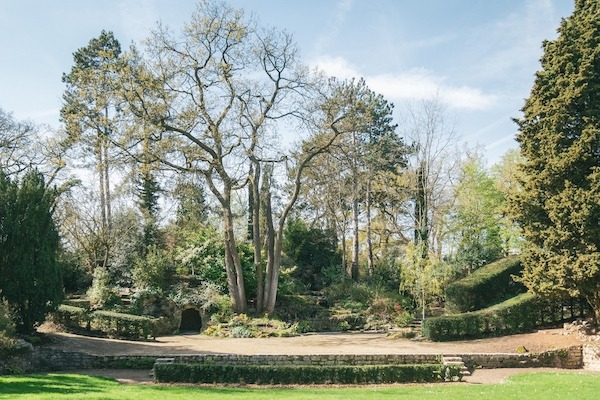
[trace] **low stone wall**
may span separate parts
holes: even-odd
[[[436,364],[441,363],[442,355],[428,354],[402,354],[380,355],[243,355],[221,354],[216,355],[198,354],[192,355],[183,355],[163,356],[173,358],[173,362],[194,363],[209,363],[219,365],[233,364],[256,365],[311,365],[315,366],[338,365],[387,365],[410,364]]]
[[[600,371],[600,344],[587,344],[583,346],[583,368],[587,370],[596,371]]]
[[[539,368],[544,367],[570,369],[582,369],[584,364],[582,346],[574,346],[567,349],[553,350],[538,354],[534,353],[516,354],[512,353],[502,354],[495,353],[487,354],[470,354],[456,355],[462,357],[464,363],[470,368],[483,368],[487,369],[502,368]]]
[[[160,358],[171,358],[175,362],[211,363],[216,364],[256,364],[279,365],[368,365],[421,364],[441,363],[442,355],[429,354],[425,355],[413,354],[369,355],[262,355],[206,354],[172,355],[135,355],[101,356],[78,352],[70,352],[43,346],[35,348],[32,352],[5,360],[0,360],[0,374],[19,372],[34,372],[85,369],[151,369],[155,361]],[[445,354],[445,356],[460,356],[467,366],[485,368],[525,368],[548,367],[576,369],[583,368],[584,362],[582,347],[573,347],[569,349],[551,351],[539,354]],[[597,351],[594,356],[600,361],[600,356]],[[591,349],[586,357],[591,360]]]

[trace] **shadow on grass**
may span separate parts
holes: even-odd
[[[119,384],[114,380],[109,378],[70,374],[45,374],[43,375],[11,376],[6,376],[0,377],[0,395],[39,394],[77,394],[84,398],[85,394],[98,393],[111,389]]]

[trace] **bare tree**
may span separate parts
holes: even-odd
[[[408,181],[413,194],[414,213],[413,211],[414,238],[415,245],[422,250],[424,255],[432,251],[440,258],[442,254],[446,212],[452,201],[449,191],[452,183],[452,179],[459,165],[459,159],[457,152],[458,136],[454,129],[453,125],[449,123],[444,104],[437,97],[417,104],[408,104],[405,119],[402,125],[404,136],[407,142],[413,149],[413,156],[409,158]]]

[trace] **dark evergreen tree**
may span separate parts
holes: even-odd
[[[576,0],[574,14],[562,21],[557,40],[544,42],[544,54],[541,60],[542,68],[538,73],[530,95],[523,108],[523,118],[516,120],[520,131],[517,137],[524,159],[521,179],[522,189],[513,199],[513,209],[527,242],[524,257],[525,269],[522,281],[533,291],[544,294],[580,295],[586,298],[595,311],[596,319],[600,320],[600,61],[600,3],[595,0]]]
[[[307,224],[300,220],[294,220],[289,223],[286,228],[283,249],[287,256],[291,258],[295,263],[297,267],[293,275],[311,290],[321,290],[324,286],[329,285],[335,281],[336,275],[341,273],[341,255],[337,248],[337,242],[333,232],[316,228],[310,228]]]
[[[57,254],[59,246],[59,236],[53,218],[53,213],[57,192],[46,187],[43,176],[37,172],[29,172],[23,179],[20,185],[16,182],[12,181],[0,172],[0,295],[7,300],[15,312],[17,330],[22,333],[31,333],[37,325],[43,322],[47,313],[57,308],[63,297],[63,287],[60,267],[57,261]]]

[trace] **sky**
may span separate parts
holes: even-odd
[[[530,92],[542,53],[542,41],[555,39],[560,22],[573,12],[574,0],[240,0],[229,0],[232,6],[243,8],[265,25],[284,29],[293,34],[300,48],[303,61],[340,78],[364,77],[370,88],[394,104],[398,119],[408,104],[436,97],[446,105],[446,116],[467,146],[481,148],[488,163],[495,163],[509,149],[518,147],[514,139],[516,128],[512,118],[520,116],[520,110]],[[62,94],[65,87],[61,80],[63,73],[68,73],[73,65],[73,52],[85,46],[103,30],[112,31],[124,48],[144,40],[159,20],[177,31],[189,20],[196,7],[196,0],[0,0],[0,107],[20,120],[29,120],[58,129]]]

